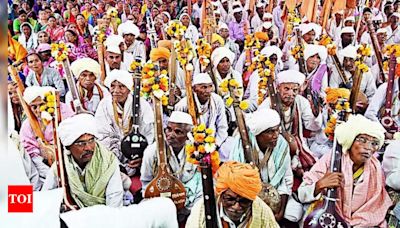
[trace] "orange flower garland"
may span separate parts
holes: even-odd
[[[68,58],[68,48],[65,43],[61,42],[59,43],[52,43],[51,46],[51,55],[57,60],[55,61],[61,62],[66,59]]]
[[[326,95],[326,100],[327,104],[335,106],[333,114],[330,117],[324,132],[329,139],[329,140],[333,141],[334,139],[334,133],[338,116],[340,112],[344,111],[347,112],[351,112],[350,105],[348,101],[350,97],[350,90],[343,88],[327,88],[326,91],[327,97]]]
[[[400,77],[400,44],[390,44],[392,45],[387,45],[383,50],[384,55],[383,66],[385,72],[388,72],[389,70],[389,60],[391,55],[394,54],[396,58],[396,63],[397,61],[395,72],[396,77]]]
[[[201,160],[211,165],[212,170],[213,174],[216,172],[219,167],[220,162],[218,150],[217,152],[215,142],[214,130],[210,129],[211,128],[206,128],[205,124],[201,124],[194,127],[192,133],[188,134],[190,143],[185,144],[186,159],[188,162],[199,166]]]
[[[204,38],[200,38],[202,39],[197,40],[196,45],[197,43],[197,52],[199,56],[199,59],[200,65],[204,67],[205,68],[209,65],[211,56],[211,46]]]
[[[144,66],[142,72],[142,94],[145,99],[149,99],[151,94],[152,94],[159,99],[161,99],[161,101],[164,106],[168,104],[168,99],[166,95],[168,90],[168,77],[167,75],[168,73],[165,69],[160,72],[157,71],[154,64],[150,59]]]
[[[328,54],[332,56],[336,54],[337,48],[335,44],[334,44],[332,40],[327,34],[323,34],[319,42],[319,45],[321,45],[327,48],[327,50]]]

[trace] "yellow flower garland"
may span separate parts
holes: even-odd
[[[61,62],[66,59],[67,59],[68,55],[68,48],[65,43],[61,42],[59,43],[52,43],[51,46],[51,55],[57,60],[55,61]]]
[[[165,70],[163,70],[159,73],[156,71],[154,63],[150,60],[144,65],[142,72],[142,89],[141,94],[145,99],[149,99],[150,95],[152,94],[156,97],[162,101],[162,105],[166,106],[168,103],[167,93],[168,89],[168,72]]]
[[[201,160],[211,165],[213,174],[216,172],[219,167],[220,162],[218,150],[217,152],[216,148],[214,130],[210,129],[211,128],[206,128],[205,124],[201,124],[194,127],[192,132],[189,136],[189,140],[190,142],[185,145],[186,159],[191,164],[199,165]]]
[[[192,61],[194,58],[196,53],[195,52],[192,46],[190,41],[184,39],[180,41],[176,40],[174,43],[174,47],[176,51],[177,55],[177,58],[182,68],[188,71],[193,71],[194,67],[193,66]]]
[[[202,39],[197,40],[196,45],[197,43],[197,52],[199,56],[199,59],[200,65],[204,67],[205,68],[209,65],[211,56],[211,53],[212,49],[210,44],[204,38],[200,38]]]
[[[234,97],[232,96],[242,96],[242,89],[243,89],[235,79],[225,79],[220,83],[219,87],[223,96],[228,96],[226,100],[225,104],[229,109],[234,102]],[[239,103],[239,107],[243,110],[244,110],[248,109],[249,105],[247,101],[240,101]],[[237,91],[237,94],[234,95],[230,93],[230,88],[234,89],[233,90],[233,91]]]
[[[367,72],[369,70],[368,66],[364,63],[363,64],[365,57],[370,57],[371,55],[371,49],[370,45],[366,44],[360,44],[357,50],[357,58],[355,62],[355,66],[363,73]]]
[[[166,33],[172,38],[174,38],[178,40],[181,40],[187,29],[179,20],[175,20],[171,21],[166,29]]]
[[[45,92],[44,98],[45,99],[43,99],[45,103],[39,107],[39,108],[41,112],[41,119],[44,124],[47,125],[50,123],[54,115],[55,111],[56,102],[56,98],[54,92],[50,91],[46,93]]]
[[[107,10],[106,15],[109,17],[114,18],[118,16],[118,12],[116,8],[115,7],[111,7]]]
[[[391,55],[392,55],[393,53],[396,58],[396,68],[395,73],[396,77],[400,77],[400,44],[393,44],[389,45],[386,45],[382,51],[384,53],[383,66],[385,72],[388,72],[389,70],[389,60]]]

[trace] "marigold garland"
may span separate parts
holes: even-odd
[[[326,98],[326,102],[330,105],[334,105],[334,109],[333,113],[330,117],[324,132],[329,139],[329,140],[333,141],[334,139],[334,132],[336,125],[337,119],[339,115],[340,112],[351,112],[350,105],[348,101],[350,96],[350,90],[343,88],[327,88],[326,91],[327,95]]]
[[[291,55],[297,60],[301,58],[304,54],[304,46],[302,45],[295,45],[290,51]]]
[[[258,71],[259,78],[258,87],[258,104],[261,104],[263,101],[266,93],[268,92],[267,87],[268,77],[270,77],[274,75],[272,74],[275,70],[275,64],[272,63],[269,59],[269,58],[261,54],[257,55],[254,59],[253,57],[252,64],[249,69],[253,72],[256,68]]]
[[[166,31],[167,35],[178,40],[181,40],[187,29],[187,27],[182,24],[179,20],[174,20],[170,21],[168,26],[166,29]]]
[[[188,162],[199,166],[201,159],[202,161],[212,165],[211,166],[213,174],[216,172],[219,167],[220,162],[219,155],[218,151],[216,149],[215,138],[215,134],[214,129],[206,128],[205,124],[201,124],[194,127],[192,132],[188,134],[189,138],[189,142],[185,145],[186,159]]]
[[[61,62],[68,58],[68,48],[66,44],[62,42],[58,43],[52,43],[51,46],[51,55],[57,60],[55,61]]]
[[[202,38],[198,40],[197,39],[196,45],[197,43],[197,51],[199,58],[200,65],[204,67],[205,69],[210,63],[210,61],[212,49],[210,44],[208,43],[206,39]]]
[[[43,99],[45,103],[39,107],[39,109],[41,112],[41,118],[42,122],[46,125],[48,125],[51,121],[55,112],[56,102],[56,100],[55,91],[49,91],[44,94],[44,99]]]
[[[243,88],[240,85],[236,80],[231,78],[232,79],[225,79],[220,83],[219,87],[221,91],[221,95],[225,97],[226,99],[225,105],[229,108],[234,103],[235,99],[235,97],[237,98],[241,98],[242,96],[242,92]],[[247,101],[242,101],[238,102],[238,104],[241,109],[244,110],[248,109],[249,105]],[[231,93],[231,91],[234,91],[234,94]]]
[[[384,55],[383,64],[383,68],[385,72],[388,72],[389,70],[389,60],[391,55],[392,55],[393,53],[396,58],[396,66],[395,73],[396,77],[400,77],[400,44],[393,44],[389,45],[386,45],[382,51],[383,51]]]
[[[142,87],[141,94],[145,99],[149,99],[151,94],[152,94],[156,97],[161,100],[162,104],[162,105],[166,106],[168,103],[167,93],[168,89],[168,72],[165,70],[160,71],[160,72],[155,68],[155,64],[150,60],[143,66],[142,75]]]
[[[135,72],[135,71],[137,68],[142,66],[141,62],[139,61],[134,60],[131,64],[130,66],[130,70],[131,72]]]
[[[180,41],[176,40],[174,43],[174,47],[176,51],[177,55],[177,58],[182,68],[188,71],[193,71],[194,68],[192,62],[195,56],[195,52],[192,46],[190,41],[184,39]]]
[[[292,34],[293,30],[293,28],[301,23],[301,19],[298,17],[297,16],[295,12],[293,11],[295,10],[289,10],[288,15],[288,21],[286,29],[287,33],[288,34]]]
[[[332,40],[327,34],[323,34],[319,42],[319,45],[321,45],[327,48],[327,51],[330,56],[336,55],[337,49],[336,45]]]
[[[371,49],[370,45],[366,44],[360,44],[357,50],[357,58],[355,62],[355,66],[363,73],[367,72],[369,69],[367,65],[364,62],[365,57],[370,57],[371,55]]]

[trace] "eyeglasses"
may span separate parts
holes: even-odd
[[[227,206],[232,206],[236,204],[237,202],[243,208],[248,208],[252,203],[252,201],[248,199],[240,197],[238,198],[230,197],[232,196],[223,195],[222,197],[223,201],[226,205]]]
[[[95,138],[91,138],[91,139],[84,141],[79,141],[72,144],[79,147],[84,147],[88,145],[93,145],[95,142]]]
[[[370,140],[366,138],[362,137],[356,137],[355,140],[356,141],[362,144],[367,144],[367,143],[374,149],[378,149],[379,147],[379,141],[375,140]]]

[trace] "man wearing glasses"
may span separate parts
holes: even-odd
[[[64,163],[72,197],[75,203],[81,208],[101,204],[113,207],[121,207],[123,203],[123,186],[118,164],[118,160],[116,156],[96,141],[96,125],[95,118],[89,114],[78,114],[61,122],[57,130],[61,142],[64,147]],[[45,182],[42,189],[47,190],[57,188],[56,163],[54,163],[47,175]]]
[[[242,227],[267,227],[271,228],[279,226],[275,220],[273,212],[264,201],[257,196],[262,187],[260,175],[257,168],[247,164],[234,161],[230,161],[224,163],[218,170],[216,174],[216,183],[215,188],[217,197],[216,201],[217,205],[217,221],[218,227],[227,227],[231,228]],[[193,206],[192,211],[186,223],[186,227],[197,227],[201,228],[205,227],[205,221],[204,202],[202,198]]]

